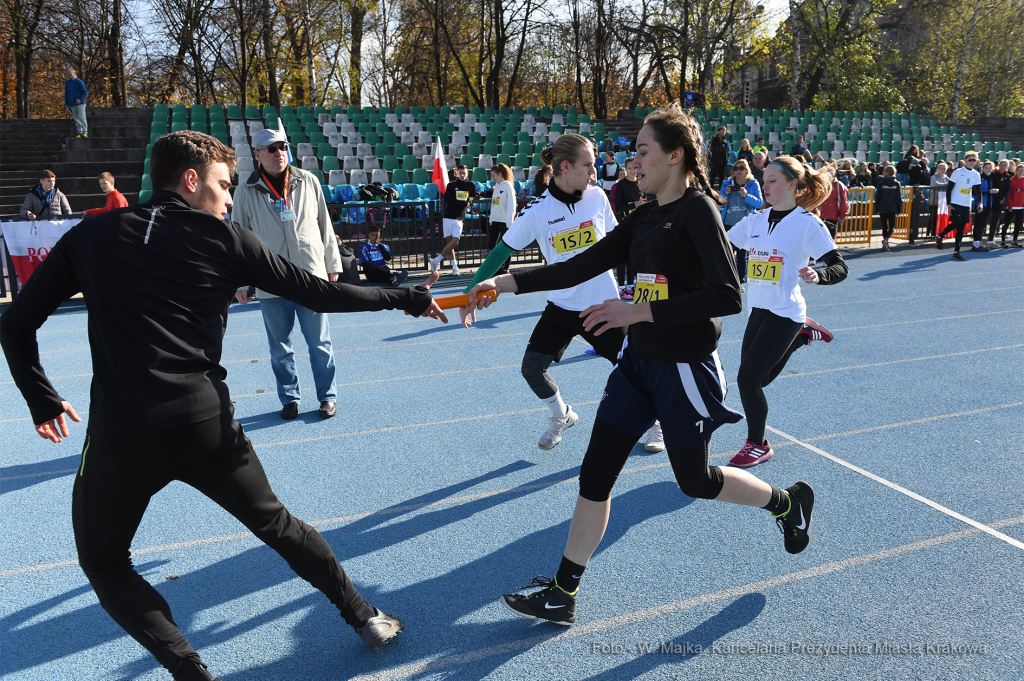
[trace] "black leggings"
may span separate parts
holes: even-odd
[[[597,417],[594,426],[589,445],[580,469],[580,496],[594,502],[606,501],[637,440],[636,436],[623,432]],[[719,467],[709,465],[709,440],[705,440],[700,446],[684,452],[667,452],[676,480],[684,494],[693,498],[714,499],[720,494],[724,483],[724,477]]]
[[[1024,227],[1024,209],[1018,208],[1006,211],[1006,218],[1002,230],[1002,240],[1005,241],[1007,229],[1012,219],[1014,226],[1012,236],[1012,240],[1016,242],[1020,233]]]
[[[959,253],[961,249],[962,240],[965,230],[966,224],[970,221],[971,215],[969,207],[954,205],[949,206],[950,219],[950,223],[941,234],[937,235],[943,239],[948,232],[955,230],[955,252]]]
[[[883,239],[889,239],[895,230],[897,214],[895,213],[878,213],[881,221],[882,235]]]
[[[507,231],[507,225],[503,222],[490,222],[488,226],[488,246],[489,250],[493,250],[497,243]],[[511,256],[509,256],[498,271],[507,272],[510,266]]]
[[[151,497],[175,479],[188,484],[220,505],[260,539],[280,554],[298,575],[325,594],[340,611],[346,622],[357,627],[375,614],[353,585],[325,540],[314,528],[292,516],[275,495],[248,438],[229,412],[204,421],[131,438],[87,437],[73,491],[72,518],[80,564],[105,611],[173,674],[198,655],[174,622],[167,602],[133,567],[129,548]]]
[[[748,426],[748,439],[759,444],[763,443],[768,412],[768,404],[763,390],[781,373],[793,352],[806,343],[806,337],[799,334],[804,324],[779,316],[762,308],[752,308],[742,343],[741,360],[737,378],[738,387]]]

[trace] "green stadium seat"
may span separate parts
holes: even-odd
[[[535,152],[533,155],[531,165],[536,166],[543,166],[544,164],[541,158],[540,153]]]
[[[423,185],[431,183],[431,172],[422,168],[415,168],[412,173],[412,182],[415,184]]]
[[[364,142],[365,142],[374,146],[379,143],[381,143],[381,138],[376,132],[372,131],[363,136]]]
[[[525,168],[529,168],[530,164],[529,154],[520,152],[522,153],[517,154],[513,160],[513,165]]]
[[[176,121],[172,123],[171,132],[175,132],[187,129],[187,123],[180,121]]]
[[[144,174],[141,179],[140,189],[145,190],[152,190],[153,188],[151,177],[149,174]]]
[[[142,190],[139,194],[138,203],[140,204],[145,203],[149,201],[152,195],[152,190]]]
[[[459,162],[459,165],[464,165],[472,169],[475,165],[475,161],[474,157],[467,153],[461,155]]]
[[[327,155],[321,158],[321,167],[324,173],[329,174],[333,170],[341,170],[340,161],[335,155]]]
[[[402,168],[409,171],[413,171],[420,167],[419,159],[415,156],[409,154],[403,155]]]
[[[469,135],[467,143],[481,145],[483,142],[483,136],[479,132],[473,131]]]
[[[311,144],[315,147],[319,147],[319,145],[326,143],[326,139],[322,133],[318,130],[308,135]]]
[[[190,128],[191,130],[199,132],[206,134],[209,130],[205,121],[195,121],[191,123]]]
[[[316,177],[320,185],[325,185],[326,183],[323,175],[321,170],[317,169],[309,170],[305,172],[310,172]]]
[[[488,155],[495,156],[498,154],[498,145],[494,142],[485,142],[484,149],[483,153]]]
[[[466,153],[475,158],[476,157],[480,156],[482,152],[480,143],[471,142],[466,145]]]
[[[374,155],[379,159],[383,159],[391,155],[389,147],[383,143],[379,143],[372,145],[374,148]]]
[[[227,118],[230,120],[242,120],[244,117],[243,113],[241,109],[238,105],[228,105],[227,110]]]
[[[318,160],[323,161],[324,159],[335,155],[334,149],[330,143],[324,142],[318,143],[316,154]]]
[[[472,174],[471,179],[475,182],[479,182],[485,184],[490,180],[488,171],[482,168],[474,168]]]
[[[397,158],[391,155],[387,155],[382,160],[382,168],[386,171],[392,171],[397,169],[401,166]]]
[[[392,183],[399,185],[409,183],[409,175],[407,170],[401,169],[397,169],[392,172],[391,177]]]
[[[502,153],[498,154],[495,160],[495,163],[503,163],[508,166],[512,166],[510,155]]]
[[[162,135],[167,133],[167,127],[166,123],[153,122],[151,125],[151,134],[158,133]]]

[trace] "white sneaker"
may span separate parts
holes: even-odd
[[[459,269],[457,265],[452,266],[452,276],[459,276]]]
[[[553,416],[548,418],[548,426],[546,430],[542,435],[538,443],[538,447],[543,450],[550,450],[561,442],[562,438],[562,433],[565,429],[570,428],[576,424],[579,418],[577,414],[573,411],[572,407],[567,405],[567,416],[563,418]]]
[[[430,273],[432,274],[437,271],[439,267],[441,262],[440,258],[436,259],[430,259]]]
[[[662,429],[659,422],[655,421],[654,425],[650,429],[647,434],[644,448],[646,452],[661,452],[665,450],[664,439]]]

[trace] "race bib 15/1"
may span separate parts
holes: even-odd
[[[634,304],[639,303],[645,303],[660,300],[665,300],[669,298],[667,278],[663,275],[637,273],[636,278],[633,300]]]
[[[783,257],[778,255],[772,256],[758,256],[751,253],[748,260],[748,268],[747,277],[750,282],[758,285],[779,286],[783,262]]]
[[[594,224],[591,219],[576,226],[568,228],[555,232],[551,238],[551,243],[558,254],[585,248],[587,248],[597,242]]]

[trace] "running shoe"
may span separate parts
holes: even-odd
[[[543,450],[550,450],[560,443],[562,439],[562,433],[565,429],[573,427],[577,423],[579,418],[577,414],[573,411],[572,407],[567,405],[567,416],[562,418],[554,416],[548,418],[548,427],[542,435],[538,443],[539,448]]]
[[[624,287],[619,290],[621,300],[629,301],[633,300],[633,294],[626,288]]]
[[[882,241],[882,250],[883,252],[891,250],[888,243],[888,239],[883,238]]]
[[[428,262],[430,262],[430,273],[432,274],[438,270],[442,259],[438,258],[436,259],[432,259]]]
[[[942,237],[936,235],[935,240],[936,244],[936,248],[939,250],[943,250],[943,244]]]
[[[952,257],[952,259],[958,261],[962,261],[966,260],[962,254],[958,252],[955,252]]]
[[[802,552],[808,545],[813,538],[814,530],[812,515],[812,510],[814,503],[814,492],[810,485],[799,480],[796,484],[786,490],[790,501],[790,506],[786,513],[777,515],[772,513],[778,527],[784,536],[784,542],[787,552],[794,554]]]
[[[177,669],[172,675],[175,681],[221,681],[220,677],[214,677],[208,670],[207,666],[199,658],[197,654],[194,653],[184,659]]]
[[[980,246],[980,247],[972,245],[971,249],[969,250],[972,252],[988,252],[988,249],[984,246]]]
[[[990,240],[985,244],[989,250],[996,248],[996,246],[995,242]]]
[[[1001,244],[1001,248],[1008,248],[1008,245],[1006,241],[1002,239]]]
[[[659,422],[655,421],[654,425],[650,429],[647,434],[644,448],[646,452],[661,452],[665,450],[664,438],[662,429]]]
[[[807,336],[807,343],[809,346],[813,340],[821,340],[826,343],[830,343],[834,339],[834,335],[828,329],[809,318],[805,318],[805,322],[802,329],[799,333]]]
[[[452,276],[459,276],[459,269],[457,265],[453,265],[452,270]]]
[[[356,629],[356,632],[369,648],[371,653],[375,652],[395,638],[405,627],[399,620],[387,615],[378,609],[374,608],[375,616],[369,619],[363,627]]]
[[[744,468],[753,466],[771,459],[774,453],[769,442],[765,438],[763,446],[757,443],[748,439],[740,451],[729,461],[732,466]]]
[[[1011,242],[1011,247],[1016,248],[1024,248],[1019,242],[1015,241]]]
[[[576,622],[575,610],[577,590],[571,593],[565,591],[555,583],[555,580],[540,575],[533,578],[532,584],[516,589],[525,589],[542,587],[540,591],[528,595],[514,594],[504,594],[499,601],[510,610],[521,617],[533,619],[543,619],[562,626],[570,626]]]

